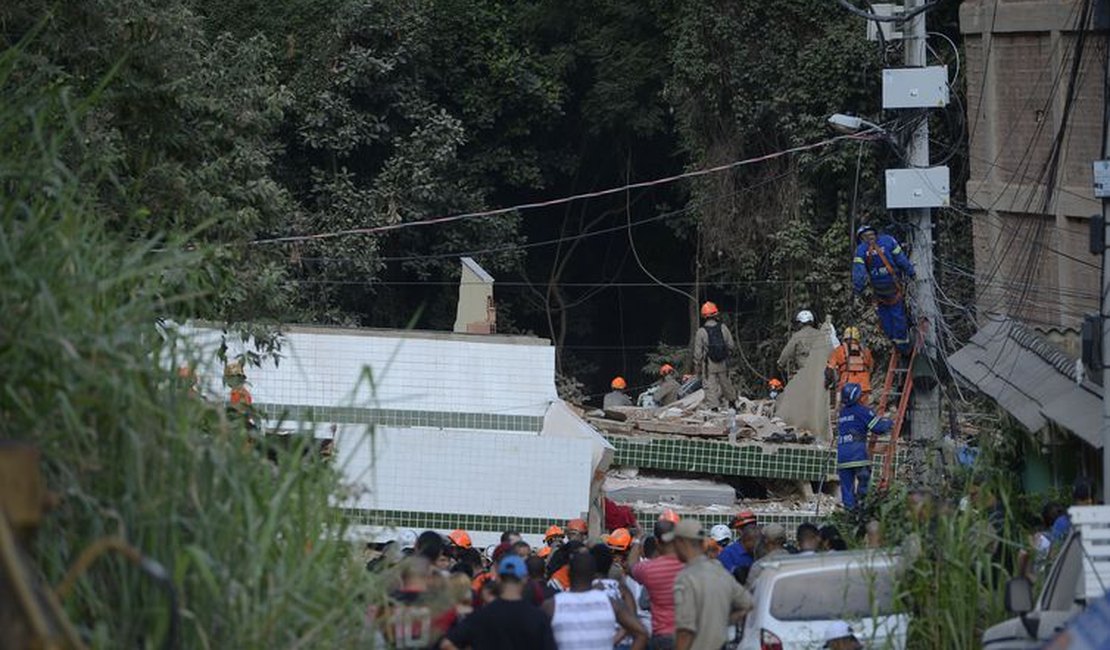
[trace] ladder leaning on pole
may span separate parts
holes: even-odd
[[[872,456],[877,452],[883,454],[883,462],[879,482],[879,489],[886,489],[893,475],[894,462],[906,414],[908,410],[914,382],[913,369],[917,354],[921,347],[925,323],[923,318],[906,364],[902,366],[902,361],[908,358],[896,349],[892,350],[879,402],[875,411],[878,416],[884,416],[891,401],[896,401],[897,408],[889,438],[884,441],[877,441],[871,445],[870,452]]]

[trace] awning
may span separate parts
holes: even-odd
[[[948,358],[949,364],[959,377],[993,399],[1027,429],[1033,433],[1052,423],[1076,435],[1095,448],[1101,448],[1101,388],[1089,382],[1076,383],[1077,368],[1073,360],[1039,336],[1012,319],[993,315],[966,345]]]

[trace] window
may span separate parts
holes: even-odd
[[[894,596],[895,592],[894,577],[891,567],[862,567],[854,565],[824,571],[784,576],[775,582],[771,605],[771,616],[782,621],[857,619],[867,617],[892,614],[895,610]]]

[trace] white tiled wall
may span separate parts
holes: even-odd
[[[372,439],[356,427],[347,427],[340,433],[337,461],[349,480],[364,487],[356,502],[346,505],[366,509],[407,510],[468,514],[488,514],[566,519],[577,517],[588,509],[593,450],[591,441],[583,439],[531,436],[470,430],[378,427]]]
[[[556,395],[554,383],[554,349],[550,346],[500,342],[496,336],[477,336],[461,339],[392,335],[387,332],[292,332],[287,334],[279,364],[248,368],[249,385],[256,403],[297,404],[542,416]],[[196,339],[210,352],[218,345],[219,331],[196,329]],[[222,394],[218,367],[203,372],[208,394]],[[369,367],[376,389],[372,390],[362,373]],[[243,352],[232,346],[229,357]]]

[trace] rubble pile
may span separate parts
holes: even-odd
[[[721,438],[731,442],[754,441],[776,444],[789,443],[811,444],[815,439],[810,432],[800,430],[774,415],[775,400],[751,400],[741,397],[737,401],[737,409],[709,410],[701,407],[705,393],[700,389],[666,406],[621,406],[585,412],[585,418],[596,428],[606,434],[638,435],[665,434],[699,438]]]

